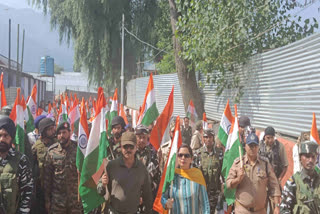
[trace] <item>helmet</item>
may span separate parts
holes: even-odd
[[[125,127],[125,123],[124,119],[120,116],[115,116],[112,120],[111,124],[112,126],[112,127],[116,125],[119,125],[120,124],[123,129]]]
[[[9,116],[11,112],[13,107],[11,106],[13,105],[6,105],[8,106],[4,106],[1,110],[0,113],[1,115],[5,115]]]
[[[55,125],[54,121],[52,119],[48,118],[45,118],[41,120],[39,124],[39,132],[42,134],[46,128],[51,127],[49,126]]]

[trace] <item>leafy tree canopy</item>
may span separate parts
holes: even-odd
[[[142,40],[154,44],[155,42],[152,38],[152,29],[155,21],[158,15],[158,7],[157,0],[55,0],[32,0],[33,4],[43,7],[44,13],[50,13],[51,17],[51,26],[58,29],[60,34],[60,40],[66,39],[69,43],[72,39],[75,53],[75,63],[74,70],[78,70],[82,66],[89,71],[89,78],[90,82],[97,86],[103,86],[107,89],[111,90],[115,88],[120,82],[121,46],[121,26],[122,14],[125,14],[125,27],[136,35]],[[135,39],[126,34],[125,35],[125,80],[129,80],[136,72],[136,59],[139,58],[142,62],[146,54],[152,51]]]
[[[182,44],[183,50],[180,54],[189,64],[189,71],[200,71],[208,76],[207,80],[217,84],[217,94],[221,94],[224,89],[229,88],[239,88],[239,77],[236,71],[235,67],[244,63],[254,54],[259,53],[291,43],[313,33],[315,28],[319,27],[316,19],[308,20],[310,19],[303,20],[294,14],[298,7],[295,1],[281,0],[176,0],[179,14],[179,18],[176,35]],[[231,72],[232,79],[227,78],[226,71]],[[237,95],[241,95],[241,90],[239,90]]]

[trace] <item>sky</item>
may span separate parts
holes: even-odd
[[[0,0],[0,3],[8,6],[13,8],[20,9],[26,8],[30,8],[35,9],[33,8],[29,5],[28,4],[28,0]],[[30,0],[31,3],[32,0]]]

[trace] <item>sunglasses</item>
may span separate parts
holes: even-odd
[[[134,146],[129,144],[124,145],[122,147],[126,150],[130,149],[131,150],[135,149],[134,148]]]
[[[178,157],[181,158],[184,156],[186,158],[190,158],[192,156],[189,154],[185,154],[182,153],[178,154]]]

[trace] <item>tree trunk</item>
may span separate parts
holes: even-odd
[[[186,111],[188,106],[191,98],[195,106],[196,111],[198,115],[199,119],[202,119],[202,115],[204,111],[204,105],[200,91],[198,87],[195,72],[194,70],[188,72],[187,66],[187,62],[180,57],[179,54],[182,50],[181,44],[178,40],[175,35],[176,29],[176,24],[178,20],[178,14],[175,2],[175,0],[168,0],[170,9],[170,17],[173,35],[172,38],[174,51],[175,53],[175,58],[176,70],[178,74],[178,77],[182,95],[184,105]]]

